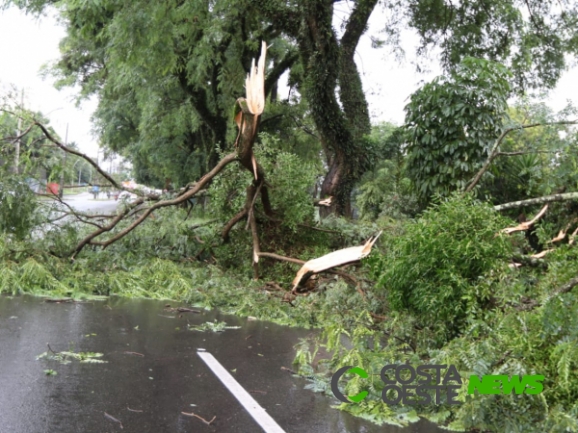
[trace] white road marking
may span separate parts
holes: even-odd
[[[263,429],[267,433],[286,433],[275,421],[253,398],[235,379],[216,359],[213,355],[200,349],[197,354],[207,365],[225,386],[249,413],[253,418]]]

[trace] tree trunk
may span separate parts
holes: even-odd
[[[304,22],[299,39],[300,52],[306,73],[305,78],[304,92],[311,108],[312,117],[321,136],[321,141],[329,163],[329,169],[321,188],[321,199],[330,196],[334,197],[332,206],[321,210],[321,217],[331,213],[347,216],[351,216],[351,194],[354,184],[364,172],[365,160],[362,137],[370,131],[370,125],[367,104],[353,55],[360,37],[365,30],[371,12],[375,6],[376,0],[360,0],[351,15],[340,45],[337,40],[332,26],[333,2],[326,0],[305,0],[303,4],[303,14]],[[336,91],[338,78],[340,83],[340,95],[343,110],[336,99]]]

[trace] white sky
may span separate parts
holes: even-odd
[[[26,15],[14,7],[4,11],[0,10],[0,88],[12,85],[25,90],[25,104],[27,108],[43,112],[51,121],[51,125],[64,140],[67,123],[69,125],[68,142],[75,141],[83,151],[96,158],[98,149],[97,138],[92,135],[90,118],[97,104],[96,98],[85,102],[78,108],[74,102],[75,89],[56,90],[53,85],[54,79],[50,77],[46,79],[40,77],[40,67],[55,60],[59,57],[58,43],[65,34],[64,28],[58,25],[54,15],[43,16],[39,19]],[[370,21],[369,31],[362,38],[357,49],[356,60],[362,75],[373,122],[387,120],[401,125],[404,118],[403,106],[408,102],[409,95],[419,87],[420,83],[431,80],[440,70],[432,66],[433,71],[429,74],[418,74],[409,61],[401,62],[394,59],[387,49],[376,50],[371,48],[370,34],[377,34],[383,21],[383,16],[376,10]],[[578,67],[566,72],[549,98],[549,105],[556,110],[561,110],[569,99],[578,107]],[[349,7],[344,5],[343,13]]]
[[[46,16],[39,19],[26,15],[14,7],[4,11],[0,10],[0,84],[4,89],[12,84],[19,90],[24,89],[24,101],[26,108],[43,113],[51,120],[51,124],[64,141],[66,128],[68,122],[68,141],[77,143],[80,149],[95,158],[97,151],[97,140],[91,134],[90,117],[96,107],[96,100],[86,101],[78,108],[74,102],[75,91],[71,88],[59,91],[54,88],[52,78],[43,79],[40,75],[40,68],[45,64],[55,60],[59,57],[59,42],[65,35],[65,30],[57,24],[54,16]]]

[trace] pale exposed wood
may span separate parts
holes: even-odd
[[[265,104],[265,76],[264,72],[267,47],[266,43],[263,40],[262,44],[260,57],[256,67],[255,66],[255,59],[252,60],[251,68],[246,80],[246,97],[248,108],[253,115],[261,115],[263,112]]]
[[[331,196],[327,198],[319,201],[317,203],[318,206],[327,206],[327,207],[331,206],[332,202],[332,196]]]
[[[578,228],[576,228],[576,229],[569,237],[569,245],[572,245],[574,243],[576,235],[578,234]]]
[[[326,255],[306,262],[297,273],[293,281],[293,292],[304,281],[308,279],[312,274],[316,274],[335,267],[351,263],[356,262],[369,255],[374,244],[382,233],[381,231],[377,235],[369,239],[364,245],[360,246],[351,247],[335,251]]]
[[[539,253],[529,256],[532,258],[536,258],[536,259],[545,257],[548,253],[554,251],[553,249],[548,249],[550,250],[544,250]]]
[[[552,239],[551,242],[553,243],[558,242],[562,240],[566,237],[566,231],[564,230],[560,230],[557,236]]]
[[[503,233],[510,234],[519,231],[524,231],[530,229],[546,212],[548,208],[548,207],[547,203],[540,211],[532,220],[520,223],[519,226],[506,228],[501,231]]]

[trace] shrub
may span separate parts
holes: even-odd
[[[470,197],[462,198],[455,196],[429,208],[419,220],[408,224],[404,235],[392,238],[385,254],[372,260],[374,274],[378,281],[377,288],[387,291],[387,298],[391,308],[398,311],[405,310],[415,314],[422,325],[440,329],[446,338],[457,333],[463,325],[468,314],[488,302],[492,294],[492,283],[500,274],[505,265],[504,258],[510,254],[511,246],[505,238],[496,235],[507,223],[488,205],[474,200]]]

